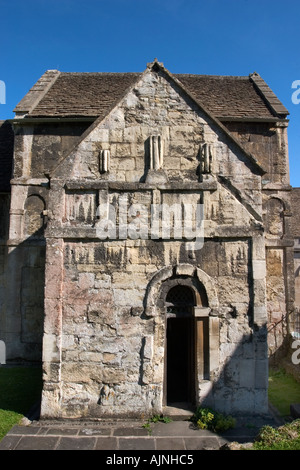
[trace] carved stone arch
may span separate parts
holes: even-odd
[[[218,308],[218,298],[213,279],[202,270],[191,264],[180,264],[173,266],[167,266],[158,271],[149,282],[144,301],[145,314],[154,318],[154,332],[152,340],[152,356],[153,383],[160,384],[157,396],[160,412],[164,406],[173,406],[172,403],[179,402],[186,402],[193,406],[199,402],[199,391],[202,381],[209,380],[210,368],[210,357],[215,357],[218,350],[219,344],[215,345],[217,336],[211,336],[215,330],[210,326],[215,317],[210,315],[211,310]],[[175,288],[177,296],[172,304],[168,296]],[[192,292],[192,300],[188,294]],[[147,358],[143,358],[145,363]]]
[[[144,339],[151,347],[151,354],[143,357],[143,373],[146,377],[146,367],[151,373],[147,375],[147,383],[157,384],[157,393],[155,405],[158,412],[163,412],[164,406],[173,406],[174,400],[186,401],[193,406],[200,401],[200,390],[202,382],[209,380],[211,368],[210,363],[210,358],[214,358],[213,367],[218,363],[217,356],[219,345],[215,327],[217,318],[209,315],[212,309],[216,310],[219,304],[215,285],[213,279],[202,270],[191,264],[180,264],[173,266],[166,266],[158,271],[149,282],[144,300],[144,312],[146,316],[153,317],[153,336]],[[173,302],[173,309],[168,303],[168,295],[176,285],[179,289],[177,291],[179,302]],[[184,290],[188,291],[190,289],[193,293],[193,299],[186,302],[180,296]],[[188,371],[187,377],[183,375]],[[178,383],[184,386],[179,387]]]
[[[216,290],[213,279],[209,276],[201,269],[189,264],[179,264],[175,266],[168,266],[163,268],[156,273],[149,282],[144,301],[145,313],[148,316],[156,316],[164,307],[164,294],[171,285],[173,283],[179,283],[188,284],[197,292],[196,286],[198,286],[198,296],[202,294],[202,299],[198,298],[199,303],[203,303],[204,295],[204,290],[207,297],[206,302],[208,307],[215,309],[218,308],[219,304]],[[168,285],[166,284],[163,288],[163,283],[168,280]]]
[[[27,237],[39,237],[43,236],[44,228],[44,221],[43,212],[46,206],[45,201],[39,194],[31,194],[26,198],[24,206],[24,235]]]
[[[158,302],[159,305],[164,306],[168,303],[168,296],[172,290],[177,289],[177,291],[182,290],[184,296],[184,289],[188,289],[191,293],[193,297],[193,302],[188,302],[191,307],[191,305],[195,306],[208,307],[208,300],[205,288],[203,284],[198,280],[197,276],[188,276],[176,275],[176,277],[169,278],[163,282],[160,290],[160,294]]]
[[[219,304],[217,292],[214,281],[213,280],[209,275],[199,268],[196,268],[196,273],[198,280],[202,283],[205,288],[208,299],[208,305],[211,309],[215,309],[219,307]]]

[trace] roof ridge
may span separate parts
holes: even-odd
[[[186,76],[197,77],[210,78],[221,79],[225,78],[238,79],[242,79],[249,80],[249,76],[244,76],[226,75],[222,75],[204,74],[199,74],[181,73],[175,73],[172,75],[177,76],[183,76],[188,77]]]
[[[197,77],[210,78],[219,79],[228,78],[238,80],[240,79],[245,80],[249,80],[249,75],[243,75],[239,76],[231,75],[223,75],[203,74],[181,73],[172,73],[173,76]],[[71,72],[61,71],[60,74],[63,75],[93,75],[97,76],[102,75],[135,75],[137,76],[142,74],[144,72],[132,72],[134,71],[128,72],[130,71],[122,72],[95,72],[97,71],[91,72]]]
[[[61,71],[60,74],[63,75],[98,75],[126,75],[124,74],[131,75],[140,75],[143,73],[141,72],[65,72]]]

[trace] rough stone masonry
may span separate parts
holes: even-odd
[[[41,415],[46,418],[145,416],[164,412],[168,406],[195,406],[201,404],[232,414],[263,414],[267,412],[268,362],[282,347],[293,305],[293,245],[289,233],[289,182],[286,132],[288,112],[257,74],[246,77],[216,77],[172,74],[156,59],[140,74],[72,74],[48,71],[17,106],[14,121],[14,173],[11,183],[9,232],[3,270],[0,274],[2,334],[9,358],[19,357],[42,361],[44,373]],[[189,213],[190,228],[201,227],[200,245],[188,236],[184,224]]]

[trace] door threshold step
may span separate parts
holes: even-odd
[[[171,418],[174,420],[187,419],[191,418],[194,412],[194,408],[192,405],[184,403],[173,403],[169,405],[168,405],[163,408],[163,415]]]

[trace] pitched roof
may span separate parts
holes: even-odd
[[[58,73],[49,89],[41,91],[41,100],[29,111],[28,116],[51,117],[76,117],[80,116],[91,117],[103,117],[110,111],[111,107],[119,101],[128,89],[141,74],[129,73]],[[15,112],[20,112],[25,110],[26,106],[22,102],[15,108]],[[33,88],[29,93],[33,94]]]
[[[262,175],[265,171],[254,156],[245,149],[241,144],[228,130],[217,117],[210,112],[193,94],[180,82],[176,75],[171,74],[163,65],[155,59],[155,62],[147,64],[147,69],[154,71],[159,71],[164,74],[167,79],[173,81],[189,98],[193,100],[196,105],[202,110],[211,121],[215,122],[219,128],[221,130],[229,137],[234,144],[244,152],[248,159],[248,162],[251,163],[258,173]],[[81,136],[79,140],[71,150],[69,149],[61,158],[57,164],[56,168],[60,167],[61,162],[65,160],[70,153],[77,148],[80,144],[106,116],[107,113],[102,112]],[[135,81],[142,75],[140,74],[135,74]]]
[[[210,112],[219,119],[232,118],[265,118],[265,119],[277,117],[281,114],[286,115],[289,113],[284,107],[280,108],[281,113],[278,113],[280,102],[274,94],[272,96],[274,105],[276,100],[277,109],[272,105],[260,86],[264,83],[264,91],[268,92],[270,97],[272,92],[262,79],[254,82],[253,75],[247,76],[215,76],[193,75],[178,74],[174,76],[179,79],[188,90],[194,95],[196,99],[203,103]]]
[[[30,117],[104,117],[142,74],[138,73],[73,73],[53,71],[47,71],[15,108],[15,113],[23,113]],[[211,114],[220,119],[232,118],[249,119],[271,119],[284,117],[289,113],[286,109],[258,74],[241,77],[179,74],[172,74],[195,98],[204,105]]]
[[[13,150],[14,135],[11,124],[7,121],[0,121],[0,192],[10,192],[10,180],[12,176]]]

